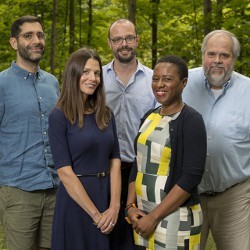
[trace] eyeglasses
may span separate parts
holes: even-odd
[[[137,36],[133,36],[131,35],[129,36],[124,37],[126,38],[120,37],[114,37],[113,39],[109,38],[115,45],[121,45],[125,39],[126,43],[130,44],[134,42]]]
[[[28,32],[29,33],[19,34],[18,38],[19,36],[20,38],[20,36],[24,38],[26,41],[30,41],[34,39],[35,35],[39,40],[45,40],[46,38],[46,37],[45,33],[41,32],[36,33],[32,33]]]

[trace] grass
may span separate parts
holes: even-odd
[[[6,244],[5,243],[3,231],[1,223],[0,225],[0,250],[7,250]]]
[[[0,225],[0,250],[7,250],[7,249],[4,239],[4,235],[1,223]],[[210,235],[207,243],[206,250],[216,250],[216,248],[213,240],[211,236]]]

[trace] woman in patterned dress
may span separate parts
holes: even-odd
[[[200,235],[202,220],[202,214],[197,191],[197,187],[201,180],[204,169],[206,154],[206,135],[204,123],[201,114],[182,102],[182,92],[187,82],[188,70],[186,63],[179,57],[172,55],[160,58],[154,69],[154,73],[152,79],[152,88],[157,101],[162,105],[157,108],[148,112],[144,117],[135,142],[135,148],[137,155],[130,178],[129,191],[126,210],[127,209],[128,218],[132,224],[134,231],[134,238],[137,246],[144,246],[138,249],[162,250],[199,249],[200,241]]]

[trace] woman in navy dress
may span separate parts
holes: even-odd
[[[101,61],[99,56],[91,49],[84,48],[78,50],[71,55],[65,68],[62,91],[61,95],[57,103],[56,107],[51,113],[49,117],[49,137],[54,163],[61,181],[57,193],[56,205],[54,215],[52,235],[52,250],[92,250],[97,249],[107,250],[112,249],[110,239],[110,234],[114,228],[118,218],[118,214],[120,207],[120,193],[121,187],[119,146],[118,141],[113,113],[105,104],[105,96],[104,92]]]

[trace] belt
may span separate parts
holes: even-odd
[[[133,164],[133,162],[121,162],[121,169],[132,168]]]
[[[96,177],[101,178],[109,175],[110,172],[108,171],[106,172],[97,173],[83,174],[76,174],[77,177]]]
[[[223,192],[203,192],[205,193],[201,193],[200,195],[204,196],[208,196],[206,197],[210,196],[214,196]]]
[[[240,183],[237,183],[232,186],[223,191],[219,192],[212,191],[204,192],[199,195],[201,195],[209,197],[210,195],[210,197],[215,196],[219,194],[221,194],[226,191],[232,188],[238,184]]]

